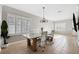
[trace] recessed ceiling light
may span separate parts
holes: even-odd
[[[56,12],[60,13],[63,11],[60,10]]]

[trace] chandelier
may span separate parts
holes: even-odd
[[[41,7],[43,8],[43,19],[39,21],[42,23],[45,23],[49,21],[47,19],[46,21],[45,14],[45,7]]]

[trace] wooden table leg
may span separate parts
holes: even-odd
[[[27,46],[31,46],[31,42],[30,39],[27,39]]]
[[[33,51],[37,51],[37,39],[35,38],[31,39],[33,40],[32,45],[32,49]]]

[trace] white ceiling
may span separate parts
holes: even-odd
[[[5,4],[8,6],[21,10],[35,15],[42,17],[42,12],[43,14],[42,9],[42,7],[45,6],[46,7],[45,12],[45,16],[48,20],[57,21],[67,19],[72,19],[73,12],[77,11],[76,10],[76,6],[78,5],[72,4],[43,4],[45,5],[41,4]]]

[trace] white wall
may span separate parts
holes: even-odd
[[[2,20],[1,20],[2,19],[2,5],[0,5],[0,26],[1,26],[1,22]],[[0,33],[1,33],[1,29],[0,29]],[[1,28],[1,27],[0,28]]]
[[[32,20],[32,24],[31,27],[32,25],[31,29],[35,32],[37,33],[41,32],[41,28],[42,26],[44,31],[48,31],[49,34],[54,28],[53,27],[53,22],[51,21],[46,22],[48,23],[41,23],[40,21],[41,19],[36,20],[38,19],[34,20]]]
[[[1,25],[2,13],[2,6],[0,4],[0,35],[1,33]],[[0,37],[0,52],[1,50],[1,35]]]

